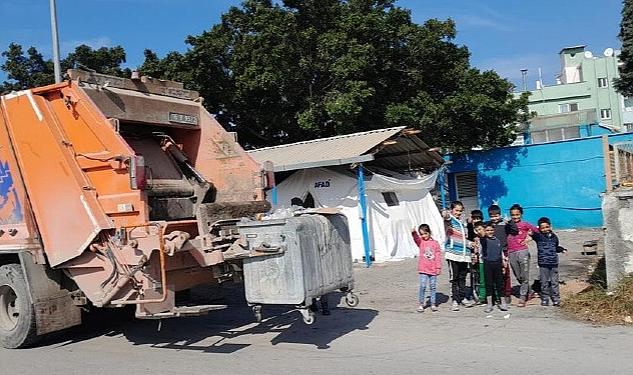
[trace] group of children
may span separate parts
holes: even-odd
[[[559,306],[560,302],[558,271],[558,253],[567,251],[559,244],[558,236],[552,232],[551,221],[546,217],[539,218],[537,227],[522,220],[523,208],[517,203],[510,208],[510,220],[503,220],[499,205],[491,205],[488,209],[489,221],[484,221],[482,212],[478,210],[472,211],[466,223],[461,220],[464,208],[460,201],[451,202],[450,211],[443,212],[446,231],[446,242],[444,248],[444,258],[447,260],[452,290],[452,311],[459,311],[460,306],[471,307],[476,303],[486,301],[485,313],[493,312],[493,304],[498,304],[500,311],[507,311],[512,292],[510,272],[511,269],[520,285],[518,306],[523,308],[534,293],[529,284],[530,253],[528,247],[529,237],[535,241],[537,249],[539,272],[541,305],[548,306],[551,301],[554,306]],[[412,231],[413,237],[420,250],[418,264],[418,271],[420,280],[419,303],[418,311],[423,312],[426,308],[425,295],[428,284],[430,291],[430,309],[437,312],[436,295],[437,276],[441,273],[442,259],[442,251],[438,242],[432,238],[430,227],[425,223]],[[471,273],[470,294],[466,286],[466,277]]]

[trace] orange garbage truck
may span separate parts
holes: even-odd
[[[185,89],[180,83],[143,77],[131,79],[109,76],[82,70],[70,70],[66,82],[12,93],[0,97],[0,343],[8,349],[33,345],[42,335],[80,324],[84,307],[121,307],[134,304],[137,318],[158,319],[202,314],[226,306],[216,305],[176,306],[175,293],[200,285],[243,280],[245,260],[260,267],[263,263],[251,260],[273,258],[277,269],[287,250],[288,234],[271,236],[254,217],[269,210],[271,206],[263,197],[271,176],[238,145],[234,134],[226,131],[204,108],[197,92]],[[351,260],[343,256],[343,273],[350,273],[329,288],[319,288],[321,294],[337,288],[351,290]],[[310,295],[298,304],[306,322],[314,320],[308,308]],[[251,222],[260,231],[246,237]],[[261,280],[251,280],[250,285],[261,288]],[[258,314],[261,301],[257,301],[254,309]],[[346,247],[344,235],[337,241]]]

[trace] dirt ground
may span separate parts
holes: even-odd
[[[360,263],[355,264],[357,287],[358,294],[368,297],[366,303],[372,307],[380,310],[401,311],[410,311],[417,308],[417,295],[418,282],[416,270],[417,264],[417,258],[408,260],[389,262],[372,265],[369,269]],[[571,293],[577,293],[588,287],[587,278],[592,273],[597,262],[604,253],[603,249],[602,230],[592,229],[573,230],[556,231],[562,246],[569,250],[566,254],[560,254],[559,276],[561,281],[561,292],[562,298]],[[448,273],[444,263],[443,271],[438,280],[438,300],[441,308],[448,309],[448,304],[450,293],[450,287],[448,279]],[[529,245],[531,257],[530,277],[532,281],[538,278],[538,270],[535,245],[532,240]],[[593,240],[599,241],[596,255],[583,255],[583,243]],[[380,294],[369,292],[381,288],[388,289],[390,293]],[[512,274],[513,293],[518,294],[517,281]],[[533,299],[528,304],[539,304],[539,299]],[[518,301],[513,297],[513,305]]]

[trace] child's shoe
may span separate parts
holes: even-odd
[[[502,300],[501,304],[499,305],[499,309],[502,311],[508,311],[508,306],[505,300]]]
[[[420,313],[424,312],[424,306],[421,304],[420,304],[417,309],[417,312]]]
[[[489,298],[486,298],[486,307],[484,310],[484,311],[486,314],[490,314],[492,311],[493,302],[494,302],[491,297],[487,297]]]
[[[542,300],[541,302],[541,306],[549,306],[549,301],[547,300]]]
[[[560,307],[560,301],[553,301],[552,306],[556,307]]]
[[[453,301],[451,309],[453,311],[459,311],[459,305],[457,301]]]
[[[437,312],[438,310],[437,306],[435,305],[431,305],[431,311],[433,312]]]
[[[463,305],[467,308],[474,306],[474,301],[464,298],[461,303]]]

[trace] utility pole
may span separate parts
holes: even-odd
[[[56,4],[56,0],[50,0],[50,7],[51,27],[52,39],[53,57],[54,71],[55,83],[61,83],[61,73],[59,45],[58,32],[57,23]]]
[[[527,75],[528,69],[521,69],[522,81],[522,90],[523,92],[527,92]]]

